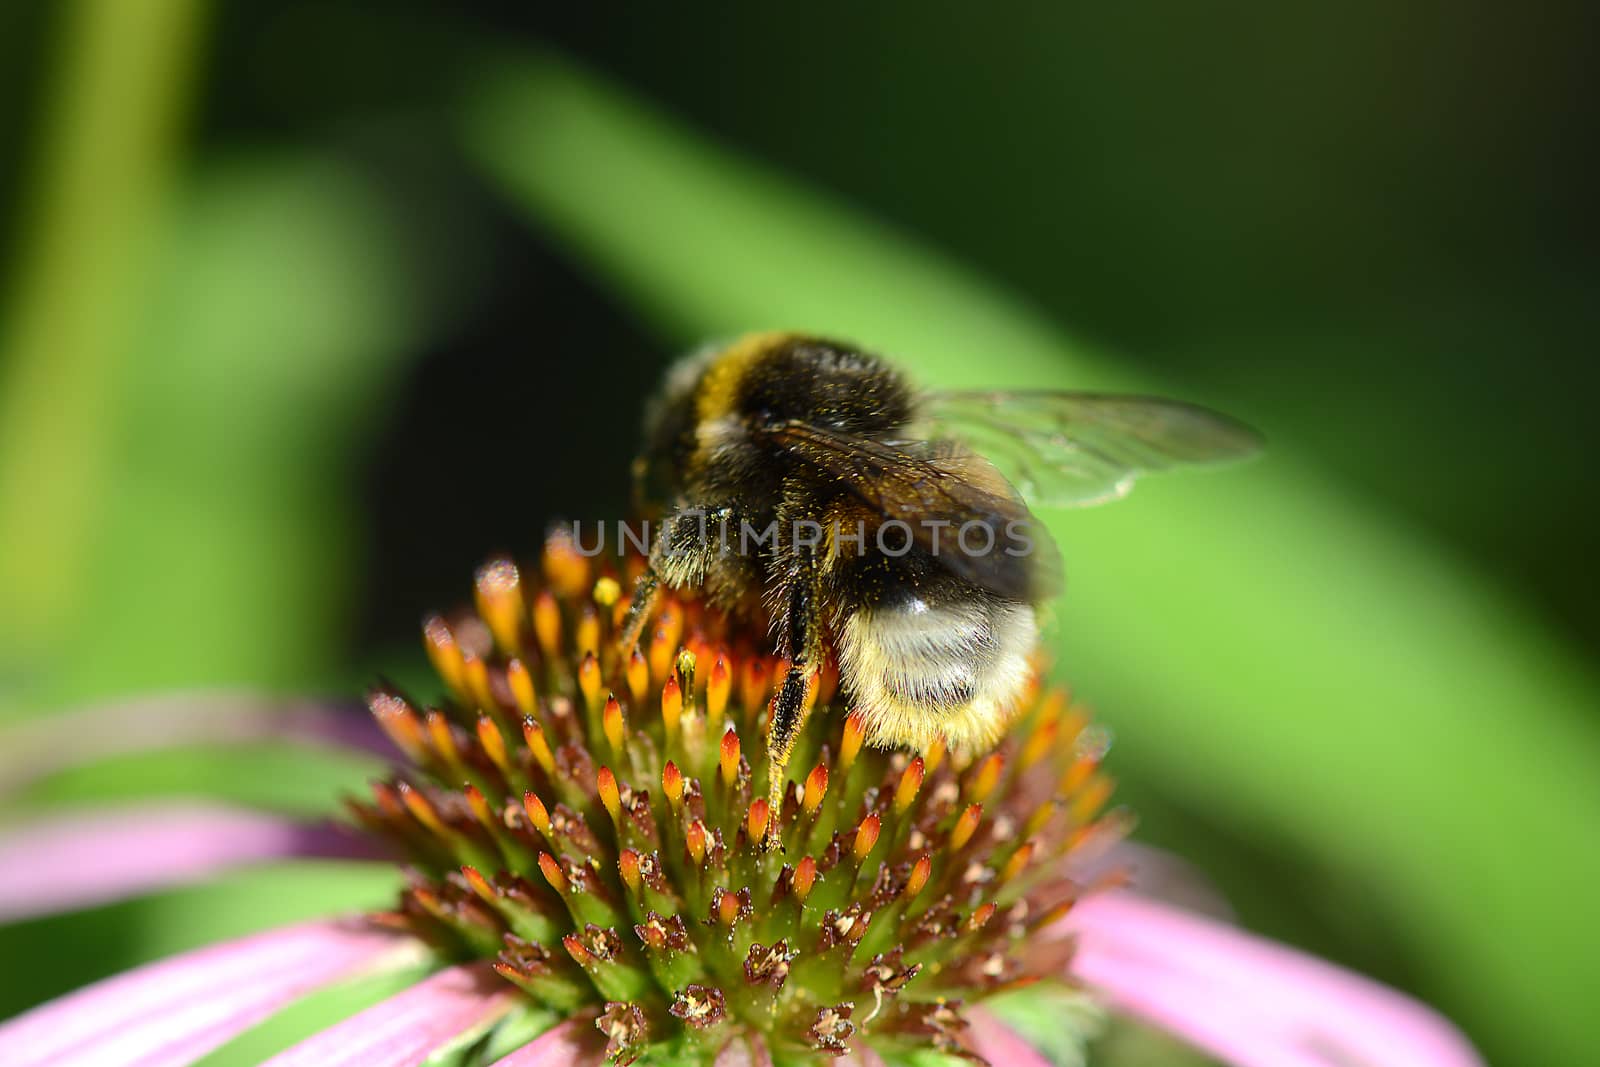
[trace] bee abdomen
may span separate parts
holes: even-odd
[[[940,737],[959,750],[989,743],[1002,733],[1030,677],[1028,655],[1038,631],[1032,606],[964,590],[959,595],[937,599],[910,595],[856,611],[845,619],[838,635],[842,679],[866,721],[869,739],[883,745],[908,744],[923,750]]]

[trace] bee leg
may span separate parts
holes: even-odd
[[[772,720],[767,745],[769,784],[768,794],[769,814],[767,833],[763,846],[766,850],[781,850],[781,819],[783,795],[787,784],[787,766],[795,744],[810,710],[806,707],[807,671],[797,662],[787,673],[773,706]]]
[[[635,649],[641,632],[660,595],[663,558],[667,544],[667,536],[661,535],[654,540],[645,568],[635,583],[630,602],[618,640],[618,645],[625,657]]]
[[[635,583],[631,599],[618,640],[618,645],[625,656],[635,648],[644,625],[660,594],[660,581],[659,574],[653,563],[647,563],[646,568]],[[652,560],[656,553],[652,550]]]
[[[642,630],[659,598],[662,584],[675,588],[700,585],[704,582],[712,556],[712,543],[704,523],[711,510],[680,503],[664,521],[652,544],[646,568],[635,584],[631,601],[618,638],[618,646],[626,654],[635,648]]]
[[[821,610],[818,586],[819,572],[810,551],[806,551],[801,558],[797,573],[791,581],[788,594],[785,633],[790,665],[772,705],[772,716],[767,742],[769,786],[769,814],[767,836],[762,846],[768,850],[780,849],[782,800],[787,783],[787,764],[811,710],[808,693],[812,674],[821,657]]]

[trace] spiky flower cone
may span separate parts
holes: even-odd
[[[666,602],[639,651],[625,658],[614,645],[630,579],[554,537],[546,545],[538,582],[502,558],[477,572],[475,613],[426,620],[425,644],[449,694],[445,705],[425,712],[391,688],[370,693],[371,710],[412,763],[353,809],[364,824],[400,844],[415,866],[397,911],[386,916],[459,958],[485,958],[532,999],[565,1014],[591,1013],[620,1064],[654,1051],[708,1059],[732,1040],[757,1038],[778,1057],[844,1053],[862,1042],[882,1051],[932,1047],[961,1052],[964,1004],[1065,971],[1071,944],[1045,933],[1083,888],[1067,877],[1071,862],[1118,839],[1126,820],[1100,814],[1112,787],[1098,765],[1105,745],[1059,692],[1036,693],[1016,726],[993,752],[970,755],[863,750],[863,723],[836,704],[836,675],[826,670],[812,689],[818,708],[796,749],[781,811],[769,811],[762,728],[782,666],[763,650],[764,631],[743,629],[691,602]],[[775,819],[783,851],[759,848]]]

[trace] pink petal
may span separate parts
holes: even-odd
[[[282,741],[317,746],[333,746],[369,752],[389,762],[399,754],[378,725],[359,708],[312,700],[287,700],[248,692],[220,691],[169,693],[123,701],[50,716],[6,728],[0,750],[0,795],[57,772],[127,753],[189,744]]]
[[[1126,893],[1099,893],[1082,900],[1061,923],[1079,939],[1072,971],[1117,1009],[1142,1018],[1239,1067],[1481,1067],[1483,1061],[1453,1026],[1425,1005],[1359,975],[1221,923]]]
[[[520,994],[482,962],[448,968],[271,1058],[264,1067],[412,1067],[445,1042],[505,1014]]]
[[[1231,1001],[1201,980],[1180,978],[1148,968],[1124,966],[1096,957],[1091,949],[1077,958],[1073,969],[1105,996],[1112,1007],[1179,1037],[1234,1067],[1364,1067],[1351,1061],[1338,1065],[1317,1053],[1297,1048],[1247,1007]]]
[[[308,824],[261,812],[191,804],[170,804],[140,808],[56,814],[0,831],[0,922],[98,904],[152,889],[196,880],[238,865],[286,857],[361,857],[374,855],[373,846],[360,837],[331,825]]]
[[[1019,1035],[990,1013],[981,1008],[973,1008],[965,1012],[969,1025],[963,1034],[970,1050],[988,1061],[991,1067],[1049,1067],[1050,1062]]]
[[[363,924],[329,920],[291,926],[212,946],[147,965],[87,987],[0,1024],[0,1062],[9,1067],[55,1067],[71,1063],[108,1067],[171,1067],[192,1062],[311,990],[369,969],[417,958],[417,943]]]
[[[605,1057],[606,1040],[594,1025],[592,1018],[584,1017],[563,1022],[515,1051],[495,1062],[494,1067],[585,1067],[601,1064]]]

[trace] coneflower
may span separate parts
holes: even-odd
[[[419,985],[303,1042],[273,1063],[417,1064],[440,1046],[471,1047],[477,1063],[806,1062],[829,1056],[893,1062],[928,1049],[1003,1064],[1048,1062],[1000,1018],[1024,986],[1095,1002],[1153,1023],[1240,1067],[1477,1064],[1470,1047],[1428,1009],[1362,978],[1127,891],[1115,854],[1131,820],[1110,802],[1106,736],[1063,691],[1036,686],[1014,728],[992,752],[886,751],[863,747],[864,723],[841,704],[834,672],[818,672],[809,695],[819,706],[789,765],[794,773],[776,810],[767,801],[763,732],[775,681],[787,667],[765,652],[765,634],[688,601],[667,601],[636,651],[615,643],[630,577],[624,567],[585,558],[554,536],[532,575],[499,558],[477,572],[474,611],[428,618],[423,639],[443,688],[433,705],[382,685],[367,703],[406,763],[349,808],[359,824],[405,857],[407,884],[393,910],[361,919],[304,924],[153,964],[0,1024],[0,1063],[187,1064],[310,989],[362,970],[426,953],[439,968]],[[1043,1022],[1057,1048],[1086,1042],[1066,1012]]]
[[[1007,740],[992,752],[960,759],[938,747],[920,755],[863,748],[864,724],[856,715],[817,714],[794,755],[801,772],[774,811],[767,799],[763,730],[780,665],[746,632],[692,603],[667,601],[642,647],[625,655],[614,643],[627,576],[596,571],[554,539],[546,548],[543,587],[528,587],[510,560],[493,561],[477,573],[477,614],[427,620],[427,648],[450,693],[449,710],[423,711],[390,688],[373,691],[370,706],[413,767],[374,787],[374,801],[354,806],[361,821],[397,844],[412,860],[412,881],[395,914],[380,917],[460,959],[480,958],[539,1003],[596,1019],[611,1058],[623,1064],[649,1052],[713,1054],[731,1041],[764,1043],[775,1055],[965,1048],[966,1007],[1000,992],[1062,975],[1073,945],[1060,923],[1084,888],[1067,876],[1075,859],[1108,849],[1127,827],[1121,814],[1102,815],[1112,784],[1100,767],[1104,738],[1060,692],[1040,692]],[[825,710],[835,703],[835,677],[823,671],[812,695]],[[782,851],[761,846],[774,831]]]

